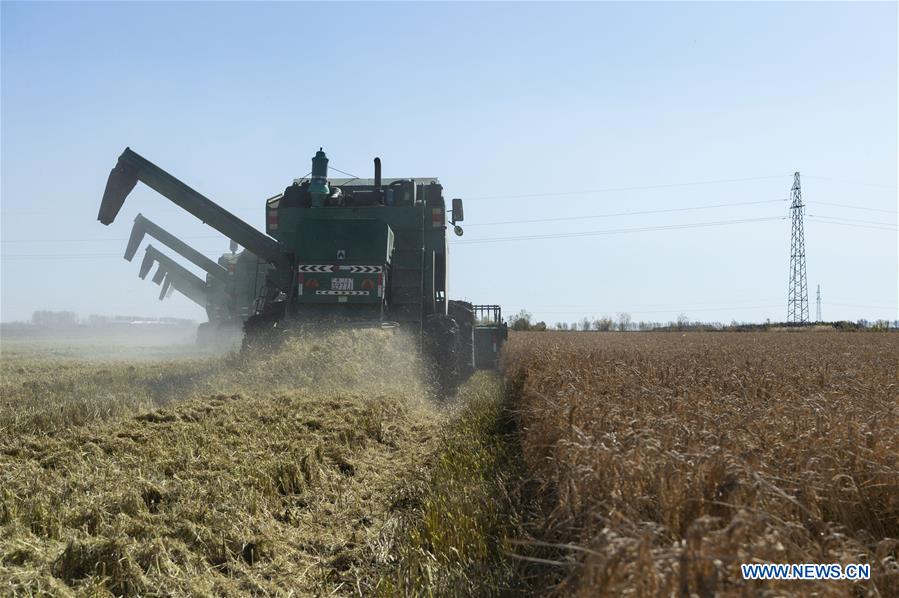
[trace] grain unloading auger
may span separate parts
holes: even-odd
[[[175,251],[208,273],[211,277],[224,283],[227,282],[228,274],[227,269],[163,229],[139,213],[135,218],[128,244],[125,251],[124,258],[131,262],[145,235],[149,235]]]
[[[197,332],[197,343],[202,346],[221,341],[226,341],[239,331],[239,327],[231,326],[231,322],[222,318],[220,314],[226,310],[230,298],[223,291],[222,284],[211,284],[191,272],[149,244],[142,261],[139,275],[143,280],[156,262],[160,265],[151,280],[161,286],[159,300],[169,297],[176,290],[206,310],[210,320],[200,325]]]
[[[208,301],[205,288],[196,284],[197,282],[196,277],[192,278],[183,276],[173,271],[165,271],[160,290],[159,299],[161,300],[170,296],[173,291],[177,291],[199,304],[204,305],[203,300]]]
[[[109,176],[97,220],[106,225],[113,223],[126,198],[139,180],[182,208],[270,263],[283,268],[289,268],[289,260],[277,241],[261,233],[251,226],[126,147]]]
[[[223,254],[216,262],[140,214],[135,219],[124,257],[131,262],[145,236],[153,237],[207,273],[205,282],[186,270],[181,276],[173,277],[160,299],[170,294],[172,287],[192,299],[199,296],[193,289],[198,287],[198,280],[204,285],[206,293],[206,304],[201,303],[207,313],[208,322],[201,324],[198,330],[198,342],[205,344],[216,339],[227,340],[240,333],[243,322],[253,314],[255,299],[258,291],[265,282],[267,266],[248,250],[239,251],[236,243],[232,240],[231,253]],[[158,284],[163,280],[163,269],[162,265],[153,280]],[[147,273],[142,272],[141,279]]]
[[[373,325],[399,327],[416,336],[437,365],[442,381],[457,380],[481,364],[474,356],[474,317],[471,303],[447,299],[447,207],[437,178],[382,179],[379,158],[375,158],[374,179],[328,179],[328,158],[321,149],[312,160],[312,177],[298,180],[265,202],[266,234],[262,233],[134,152],[126,148],[110,175],[97,219],[106,225],[112,222],[138,180],[252,252],[266,265],[266,281],[255,297],[254,312],[244,325],[246,341],[280,336],[280,331],[307,324]],[[461,235],[462,201],[454,198],[449,214],[456,233]]]
[[[171,286],[205,309],[210,300],[211,290],[206,282],[152,246],[148,244],[139,272],[140,279],[145,279],[155,262],[160,264],[152,279],[155,284],[164,286],[159,296],[160,301],[167,295]]]

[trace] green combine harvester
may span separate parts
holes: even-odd
[[[447,298],[447,207],[437,178],[382,179],[380,159],[374,158],[374,179],[328,179],[328,158],[321,148],[312,160],[312,173],[265,202],[266,233],[262,233],[127,147],[110,173],[97,219],[105,225],[112,223],[132,189],[139,180],[246,249],[229,261],[223,257],[217,265],[139,215],[125,257],[133,256],[144,234],[150,234],[207,272],[206,281],[188,272],[156,250],[148,248],[143,277],[156,261],[161,265],[156,276],[164,286],[162,296],[172,287],[200,303],[204,296],[211,322],[242,320],[245,346],[268,345],[291,329],[319,325],[397,328],[415,335],[424,354],[432,358],[442,382],[451,383],[466,378],[476,368],[493,368],[508,332],[497,306],[479,306]],[[463,206],[461,199],[452,199],[448,220],[457,235],[462,235]],[[489,321],[475,315],[487,309],[492,315]],[[221,314],[209,305],[222,306],[228,314]]]
[[[151,246],[147,248],[139,275],[143,280],[155,262],[160,265],[152,280],[163,287],[159,296],[160,300],[176,290],[205,309],[207,313],[208,322],[201,324],[198,331],[198,343],[202,346],[232,339],[241,333],[242,324],[252,313],[256,294],[264,284],[268,269],[256,256],[245,250],[238,252],[238,245],[231,240],[231,254],[222,254],[217,263],[204,255],[139,213],[135,219],[124,257],[131,262],[145,236],[151,236],[206,272],[204,280]]]

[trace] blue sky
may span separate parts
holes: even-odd
[[[155,285],[137,278],[138,264],[120,259],[134,215],[141,213],[213,256],[228,249],[226,240],[145,187],[137,186],[115,223],[106,228],[94,220],[107,174],[126,144],[259,228],[263,228],[263,201],[309,170],[313,152],[323,145],[337,169],[367,175],[374,155],[382,158],[385,176],[438,176],[448,196],[466,199],[466,235],[452,246],[450,296],[501,304],[508,314],[524,307],[550,323],[628,311],[635,319],[776,320],[785,319],[790,235],[787,199],[795,170],[802,173],[811,308],[814,315],[814,287],[821,284],[825,319],[897,318],[897,5],[893,3],[309,4],[3,3],[2,11],[2,107],[0,315],[4,321],[28,318],[34,309],[70,309],[81,313],[167,315],[204,319],[203,311],[179,295],[159,303]],[[661,212],[721,204],[743,205]],[[693,227],[737,220],[752,222]]]

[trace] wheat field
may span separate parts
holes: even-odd
[[[545,565],[543,590],[561,595],[808,595],[899,595],[899,377],[899,335],[825,332],[765,333],[516,333],[505,348],[504,367],[512,411],[520,431],[521,457],[537,503],[527,544]],[[871,563],[871,582],[826,581],[750,582],[742,580],[740,563]]]
[[[370,331],[343,331],[291,339],[278,351],[262,354],[196,355],[187,350],[176,358],[79,358],[79,352],[4,348],[0,368],[0,595],[107,596],[383,595],[388,596],[527,595],[590,596],[759,595],[890,596],[899,594],[899,334],[824,332],[696,333],[513,333],[503,352],[501,376],[479,372],[451,398],[437,398],[411,343],[400,335]],[[740,563],[870,563],[871,581],[744,581]]]

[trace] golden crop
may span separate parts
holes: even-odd
[[[899,595],[899,378],[899,334],[771,333],[518,333],[505,349],[504,367],[521,436],[521,450],[527,476],[535,483],[539,513],[533,517],[533,545],[557,575],[555,588],[561,595],[743,595],[765,589],[775,594]],[[872,582],[743,582],[738,565],[753,562],[790,563],[871,563]]]
[[[258,355],[205,356],[173,361],[88,361],[4,350],[0,373],[0,594],[227,595],[304,594],[453,595],[555,592],[559,595],[899,595],[899,335],[866,333],[514,333],[503,353],[503,380],[479,372],[449,404],[433,403],[416,350],[404,338],[375,331],[343,331],[289,340],[279,351]],[[750,562],[871,564],[871,582],[746,582],[738,565]]]

